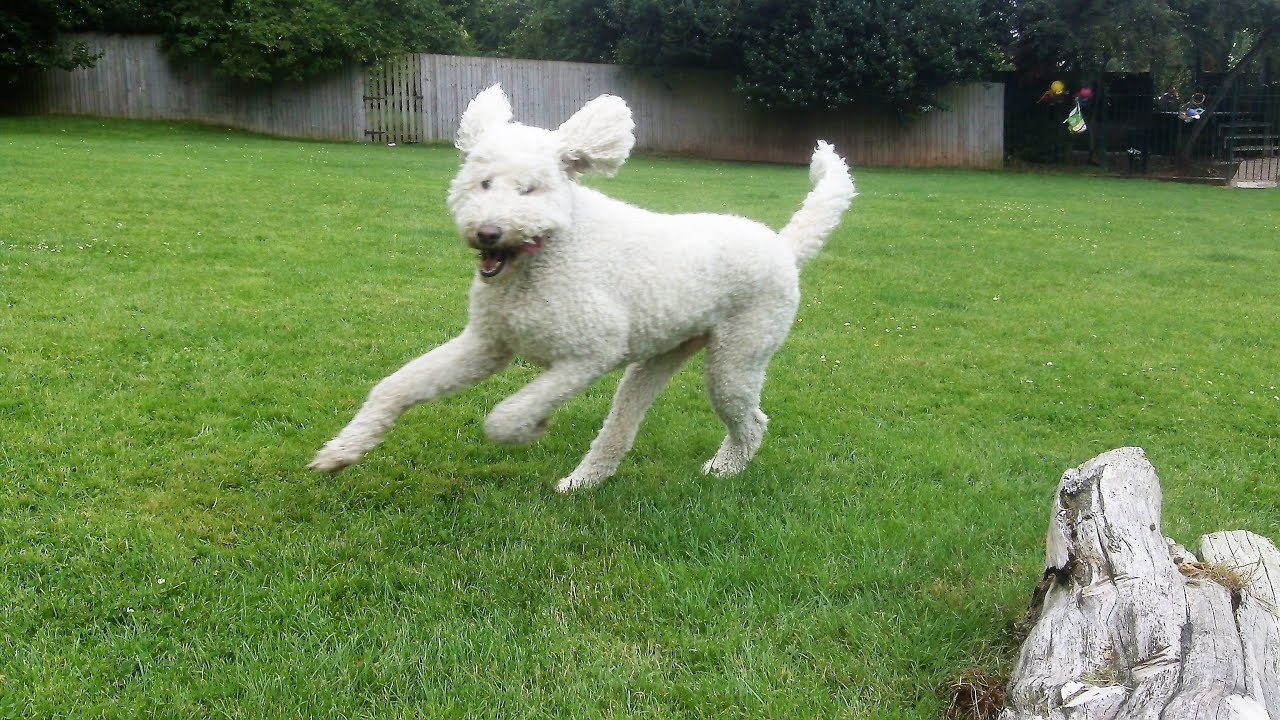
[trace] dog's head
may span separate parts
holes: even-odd
[[[499,85],[493,85],[473,99],[462,116],[455,144],[462,153],[463,163],[449,190],[448,207],[465,241],[480,252],[479,273],[485,280],[497,278],[524,258],[556,240],[571,223],[572,187],[577,177],[590,173],[612,175],[625,161],[634,143],[632,113],[622,99],[605,94],[592,100],[554,131],[513,123],[511,104]]]

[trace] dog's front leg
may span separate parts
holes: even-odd
[[[488,437],[496,442],[515,444],[522,444],[534,441],[544,433],[548,426],[550,414],[567,400],[585,389],[601,376],[614,368],[617,363],[597,358],[587,360],[563,361],[551,365],[546,371],[516,393],[497,405],[485,420],[485,430]]]
[[[323,446],[308,467],[321,472],[336,472],[354,463],[366,452],[376,446],[402,413],[414,405],[433,400],[471,385],[493,374],[507,365],[513,357],[510,353],[469,326],[456,338],[411,361],[376,385],[352,421],[335,437]]]

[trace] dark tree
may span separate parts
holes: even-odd
[[[1018,0],[1014,17],[1017,41],[1015,53],[1019,67],[1024,70],[1044,69],[1050,72],[1075,72],[1097,78],[1105,71],[1145,71],[1179,53],[1182,42],[1179,17],[1169,6],[1168,0]]]
[[[480,52],[538,58],[607,62],[650,67],[715,68],[734,72],[739,92],[763,106],[837,107],[869,102],[915,111],[934,104],[937,90],[953,82],[990,78],[1003,63],[1008,42],[1009,0],[476,0],[470,15],[471,38]]]
[[[95,58],[83,43],[67,44],[62,37],[63,30],[81,23],[88,13],[86,6],[77,0],[6,0],[0,7],[0,82],[12,82],[33,71],[52,69],[68,69],[91,66]]]
[[[1225,71],[1222,81],[1205,105],[1206,115],[1214,113],[1229,94],[1237,79],[1280,43],[1280,0],[1174,0],[1184,19],[1187,35],[1194,46],[1217,58]],[[1180,162],[1188,159],[1206,124],[1202,122],[1195,124],[1179,149],[1178,157]]]
[[[1003,65],[1008,41],[1008,6],[1003,0],[810,0],[791,2],[774,1],[758,2],[744,40],[744,58],[737,87],[748,97],[766,106],[795,107],[842,107],[863,103],[893,106],[906,113],[927,110],[936,103],[937,91],[951,83],[988,79]]]

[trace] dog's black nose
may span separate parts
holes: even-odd
[[[482,225],[476,229],[476,239],[479,244],[487,247],[495,245],[502,238],[502,229],[494,225]]]

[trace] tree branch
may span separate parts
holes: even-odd
[[[1278,26],[1273,25],[1266,28],[1249,51],[1228,73],[1206,106],[1198,121],[1180,149],[1177,158],[1178,164],[1183,164],[1189,159],[1191,151],[1206,125],[1207,118],[1212,116],[1234,86],[1236,80],[1261,52],[1270,46],[1275,37]]]

